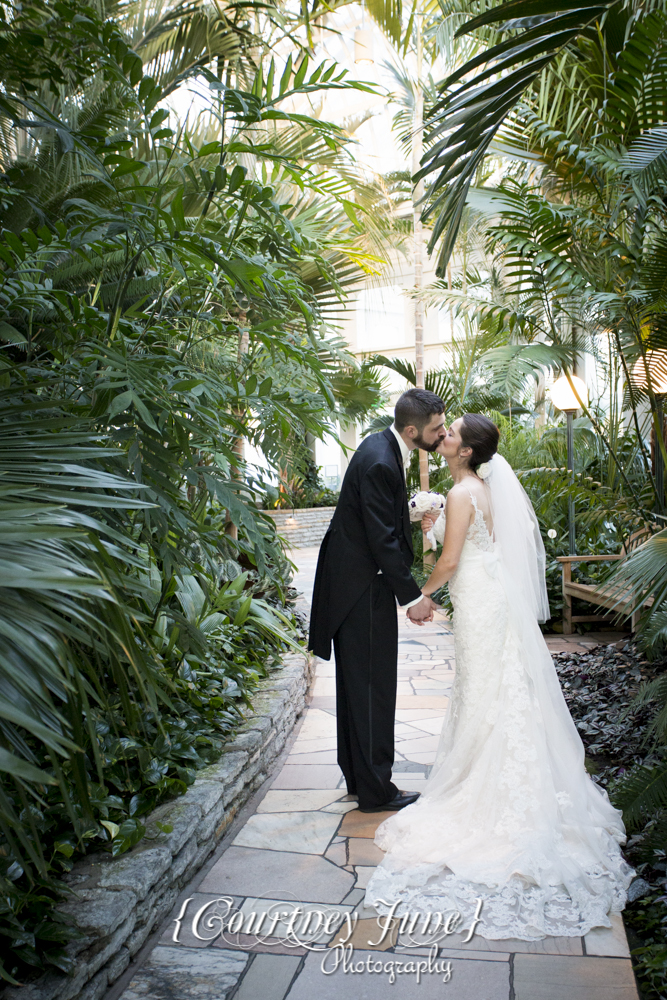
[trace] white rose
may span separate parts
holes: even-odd
[[[432,513],[443,509],[445,501],[442,495],[434,492],[426,491],[418,491],[409,499],[409,509],[411,521],[420,521],[425,512]]]
[[[477,470],[477,476],[483,480],[487,478],[490,473],[491,469],[490,462],[487,462],[480,464]]]

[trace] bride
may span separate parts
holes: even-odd
[[[555,668],[537,622],[549,618],[545,579],[545,553],[534,511],[514,472],[497,450],[499,429],[483,415],[469,413],[454,421],[438,449],[449,465],[454,483],[434,530],[444,549],[422,591],[429,596],[449,580],[456,654],[456,676],[435,762],[421,798],[380,824],[374,842],[387,853],[369,881],[365,900],[382,914],[459,911],[467,927],[477,914],[482,918],[475,931],[487,939],[538,940],[546,936],[583,936],[594,926],[610,926],[609,913],[622,910],[633,871],[619,853],[626,836],[621,815],[611,804],[605,790],[592,781],[584,768],[584,749],[561,692]]]

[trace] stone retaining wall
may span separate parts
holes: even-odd
[[[253,708],[218,762],[198,772],[196,781],[181,798],[160,805],[147,819],[147,835],[135,849],[115,859],[101,852],[78,861],[67,879],[75,895],[58,908],[81,930],[83,937],[71,943],[67,950],[77,963],[74,977],[49,972],[34,983],[16,988],[6,987],[2,994],[3,1000],[99,1000],[170,911],[178,895],[211,854],[241,808],[256,789],[264,782],[305,704],[305,698],[312,676],[312,660],[294,653],[284,657],[283,665],[262,682],[253,702]],[[157,824],[173,828],[166,834]]]
[[[336,507],[273,510],[265,511],[273,518],[278,533],[287,539],[290,548],[299,548],[319,545],[323,538]]]

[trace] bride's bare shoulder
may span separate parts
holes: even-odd
[[[447,495],[447,511],[451,513],[454,509],[459,510],[469,510],[471,506],[471,496],[473,496],[477,504],[481,509],[486,510],[488,503],[486,496],[484,483],[475,477],[469,476],[453,486]]]
[[[470,492],[463,482],[451,487],[446,497],[446,506],[448,511],[451,512],[453,508],[459,509],[466,505],[470,506]]]
[[[470,492],[476,492],[476,484],[483,485],[481,482],[474,477],[470,476],[471,477],[466,477],[458,483],[452,486],[447,495],[447,498],[454,496],[455,497],[460,497],[470,499]]]

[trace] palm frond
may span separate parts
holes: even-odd
[[[366,8],[371,17],[397,48],[401,47],[403,32],[403,23],[402,0],[366,0]]]
[[[478,362],[481,369],[489,372],[491,389],[499,390],[505,398],[512,399],[525,394],[526,379],[531,378],[536,381],[543,375],[546,370],[568,366],[571,356],[566,348],[539,343],[506,345],[492,349],[481,354]]]
[[[427,149],[417,179],[438,172],[427,192],[427,205],[423,214],[424,222],[435,217],[429,244],[431,252],[442,238],[438,261],[438,274],[442,276],[453,249],[469,189],[487,151],[500,127],[522,96],[554,58],[568,45],[616,5],[620,1],[576,3],[545,3],[541,0],[510,0],[483,13],[469,21],[456,34],[465,34],[492,25],[501,25],[499,32],[511,34],[468,62],[443,82],[440,99],[431,110],[427,126]]]

